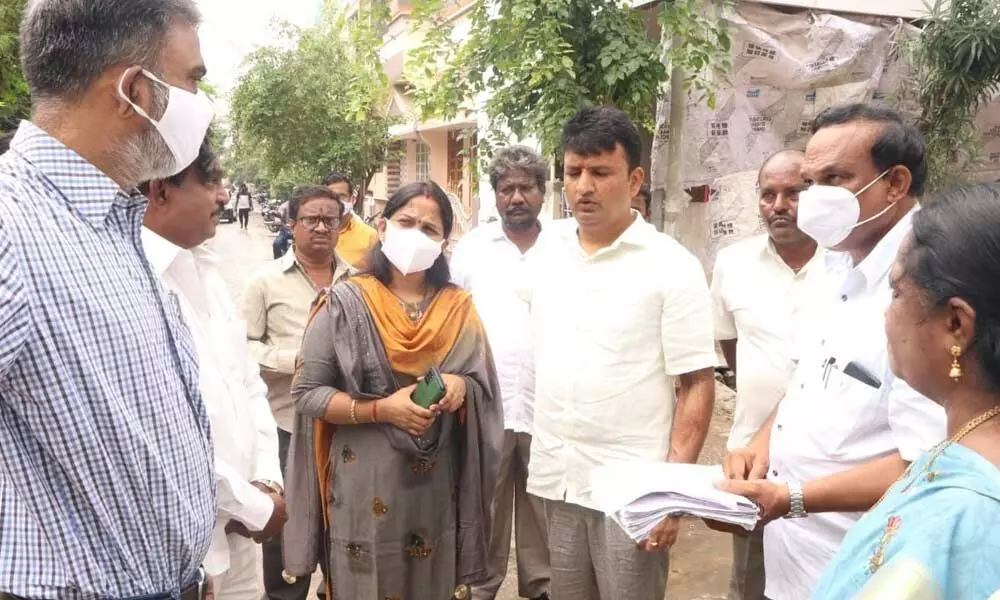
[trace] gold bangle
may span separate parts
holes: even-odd
[[[357,401],[352,398],[350,408],[350,417],[353,424],[359,425],[359,421],[357,419],[356,409]]]

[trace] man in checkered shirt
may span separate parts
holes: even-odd
[[[132,191],[138,182],[163,177],[182,169],[177,136],[162,135],[157,128],[176,132],[188,110],[164,119],[166,108],[196,89],[205,72],[197,35],[199,16],[193,0],[33,0],[24,16],[20,46],[24,72],[34,99],[34,119],[22,124],[0,163],[0,596],[46,599],[146,598],[200,599],[200,565],[209,545],[216,514],[211,438],[190,335],[181,320],[176,301],[165,293],[144,257],[140,236],[146,199]]]

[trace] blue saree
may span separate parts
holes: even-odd
[[[825,572],[812,596],[813,600],[877,599],[882,600],[983,600],[1000,597],[1000,471],[978,454],[958,444],[948,443],[922,455],[879,503],[851,529]]]

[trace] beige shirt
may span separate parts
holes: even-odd
[[[523,297],[530,305],[536,357],[534,426],[527,489],[532,495],[597,509],[590,476],[595,469],[618,461],[635,459],[666,460],[675,403],[675,376],[716,366],[711,298],[702,267],[696,258],[673,239],[661,233],[636,214],[634,222],[613,244],[589,256],[581,249],[574,226],[547,227],[538,241],[538,253],[529,261]]]
[[[282,257],[265,265],[255,273],[248,283],[244,294],[243,311],[246,322],[248,350],[260,365],[261,375],[268,387],[268,400],[278,428],[290,432],[293,428],[295,411],[290,389],[295,362],[313,302],[322,291],[314,285],[296,259],[294,252],[290,251]],[[336,264],[333,281],[337,282],[353,273],[353,267],[336,255]]]

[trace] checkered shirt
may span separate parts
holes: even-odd
[[[146,199],[131,196],[90,163],[30,123],[22,123],[9,151],[0,160],[0,592],[43,600],[123,598],[154,594],[176,594],[194,579],[209,545],[216,514],[212,451],[207,414],[199,392],[197,367],[192,341],[175,302],[165,293],[144,257],[140,235]]]

